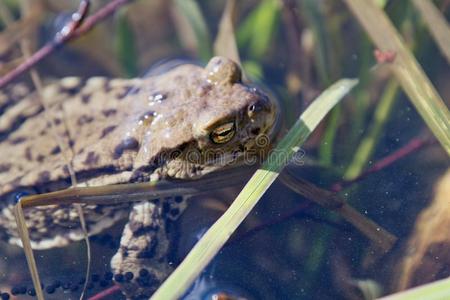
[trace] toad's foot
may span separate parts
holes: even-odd
[[[116,282],[120,284],[123,292],[129,299],[148,299],[153,293],[164,279],[169,275],[172,269],[167,260],[167,254],[169,250],[169,242],[165,226],[166,219],[163,216],[163,210],[161,206],[150,202],[143,202],[134,205],[129,217],[129,221],[124,230],[118,251],[111,260],[111,266],[115,275]]]

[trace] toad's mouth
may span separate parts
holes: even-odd
[[[251,166],[261,164],[266,157],[271,145],[271,138],[266,134],[258,134],[257,136],[249,137],[231,149],[223,150],[205,151],[204,153],[202,165],[205,170],[214,171],[219,169],[239,167],[244,165]]]

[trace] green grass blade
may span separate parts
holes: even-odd
[[[45,300],[40,279],[39,274],[30,241],[28,229],[26,223],[21,200],[14,206],[14,214],[17,226],[18,234],[21,239],[23,248],[26,258],[31,277],[32,277],[33,286],[35,287],[37,299],[40,300]]]
[[[301,1],[302,4],[301,9],[308,26],[312,32],[314,37],[314,48],[313,55],[319,81],[319,86],[323,87],[328,86],[337,78],[341,77],[338,63],[341,59],[339,43],[342,33],[339,26],[329,20],[330,16],[325,10],[322,2],[314,0]],[[342,109],[339,107],[335,107],[328,118],[324,133],[321,138],[318,157],[319,163],[325,167],[330,167],[333,162],[333,157],[335,149],[335,140],[342,115]]]
[[[386,6],[387,0],[374,0],[377,5],[381,8],[384,8]]]
[[[450,63],[450,27],[447,22],[444,16],[440,12],[434,5],[431,1],[427,0],[414,0],[413,3],[416,8],[421,14],[433,38],[442,54],[446,57],[448,63]]]
[[[386,124],[390,117],[392,109],[396,101],[399,87],[398,84],[395,80],[390,80],[387,85],[379,102],[375,110],[372,122],[368,132],[356,149],[352,163],[350,164],[343,177],[346,180],[350,180],[358,176],[367,165],[374,152],[380,137]]]
[[[196,49],[199,56],[202,60],[207,61],[212,55],[212,45],[211,40],[210,33],[203,15],[198,4],[195,0],[174,0],[175,6],[180,15],[185,18],[186,24],[189,26],[195,37],[196,43]]]
[[[446,300],[450,299],[450,277],[445,279],[441,280],[417,287],[398,293],[384,297],[378,299],[380,300],[420,300],[424,299],[429,300]]]
[[[390,65],[395,76],[425,122],[448,154],[450,155],[450,113],[447,107],[412,54],[407,48],[404,41],[384,12],[371,0],[345,0],[345,1],[364,28],[375,44],[382,51],[394,51],[396,55],[395,59]]]
[[[248,48],[250,57],[254,59],[262,59],[271,45],[273,36],[278,26],[280,15],[280,5],[279,1],[273,0],[263,0],[255,10],[253,10],[238,29],[237,34],[237,38],[240,48]]]
[[[339,121],[341,117],[342,111],[341,107],[337,106],[330,114],[328,120],[326,129],[321,139],[321,144],[319,150],[319,162],[322,166],[327,167],[331,167],[333,162],[333,158],[335,139],[339,125]]]
[[[206,233],[190,252],[181,264],[150,299],[178,299],[187,290],[197,277],[218,252],[266,191],[275,180],[280,172],[319,123],[334,106],[357,84],[357,80],[342,79],[323,92],[306,110],[272,152],[261,168],[257,170],[230,207]]]
[[[322,4],[314,0],[307,0],[302,2],[301,10],[304,11],[306,21],[314,36],[314,58],[319,80],[321,86],[328,86],[332,81],[331,76],[334,71],[332,59],[338,57],[332,57],[333,53],[330,51],[336,51],[336,49],[332,49],[330,32],[327,31],[326,16],[321,9]]]
[[[115,36],[115,51],[119,62],[126,76],[129,77],[137,76],[138,72],[137,51],[135,41],[135,37],[129,22],[126,10],[119,10],[117,16],[117,33]]]
[[[233,21],[235,17],[236,11],[236,0],[227,0],[225,8],[220,21],[218,34],[214,43],[214,55],[220,56],[224,56],[229,58],[241,65],[239,53],[235,37],[235,33]]]

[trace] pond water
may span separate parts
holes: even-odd
[[[236,1],[233,36],[220,21],[226,5],[235,1],[160,1],[132,1],[85,35],[61,47],[35,66],[44,86],[58,81],[57,89],[43,94],[46,108],[27,89],[34,89],[29,75],[19,76],[13,83],[0,89],[0,238],[0,299],[31,299],[35,293],[23,249],[8,242],[18,241],[12,210],[18,192],[44,193],[70,187],[74,178],[80,185],[99,186],[115,183],[151,181],[158,171],[164,177],[196,179],[216,168],[219,160],[229,165],[238,154],[255,146],[247,141],[265,134],[276,144],[315,97],[340,78],[356,78],[361,81],[315,130],[283,173],[298,185],[307,181],[300,192],[292,188],[283,176],[276,180],[235,233],[185,293],[182,299],[373,299],[450,276],[449,157],[391,73],[387,63],[377,63],[372,42],[344,3],[332,1]],[[30,235],[35,239],[35,256],[46,299],[78,299],[87,280],[86,299],[127,299],[121,291],[137,299],[147,299],[233,201],[252,172],[238,172],[232,177],[241,184],[225,180],[212,190],[199,184],[195,196],[184,201],[177,192],[140,206],[127,223],[131,205],[84,208],[88,229],[92,232],[90,273],[86,281],[87,251],[75,209],[59,210],[52,208],[28,209]],[[0,8],[12,15],[12,23],[0,15],[0,40],[1,76],[23,59],[17,41],[24,34],[34,52],[51,39],[78,6],[74,1],[35,0],[23,9],[16,0],[8,0]],[[404,38],[445,103],[448,115],[450,66],[412,3],[388,1],[384,9]],[[234,58],[234,37],[242,68],[223,59],[203,69],[214,54]],[[436,1],[436,7],[447,21],[450,13],[448,1]],[[177,166],[193,152],[200,156],[185,169]],[[135,81],[87,79],[97,76],[112,78],[139,78]],[[93,14],[109,1],[93,2],[89,14]],[[66,166],[68,157],[73,157],[74,177]],[[51,128],[45,112],[57,112]],[[279,110],[276,129],[272,131],[274,109]],[[187,63],[194,64],[178,73],[172,71]],[[211,148],[214,159],[202,160]],[[73,128],[60,132],[59,122]],[[110,262],[119,249],[119,263]],[[67,76],[83,78],[60,81]],[[213,46],[219,31],[222,36]]]

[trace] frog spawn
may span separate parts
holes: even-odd
[[[67,298],[67,294],[72,294],[70,295],[76,298],[83,287],[86,281],[84,277],[68,279],[58,279],[52,280],[50,284],[42,284],[42,288],[47,296],[53,298],[61,298],[63,293]],[[102,274],[96,273],[92,274],[86,286],[88,294],[95,294],[113,285],[113,272],[107,271]],[[13,286],[9,292],[0,293],[0,299],[9,299],[11,295],[19,298],[23,295],[27,295],[32,297],[36,296],[35,288],[30,284],[22,284]],[[129,275],[122,280],[131,280],[132,276]]]
[[[142,268],[135,272],[126,272],[119,274],[113,274],[110,270],[107,263],[110,257],[109,253],[117,251],[118,246],[119,236],[106,233],[90,237],[91,246],[101,250],[104,255],[93,271],[92,275],[88,279],[86,292],[88,297],[99,293],[114,286],[114,282],[125,284],[132,281],[144,284],[150,277],[150,271]],[[81,276],[82,272],[75,272],[71,273],[60,273],[56,278],[48,274],[41,277],[42,287],[46,299],[66,299],[70,298],[77,299],[86,281],[85,277]],[[32,283],[29,280],[18,282],[14,272],[10,274],[10,281],[13,283],[9,289],[1,288],[0,295],[0,299],[10,299],[13,295],[12,299],[27,299],[35,296],[35,290]],[[120,291],[116,291],[115,297],[119,297]],[[179,196],[177,202],[182,200]],[[40,255],[47,256],[45,252]],[[99,251],[95,250],[96,254]]]

